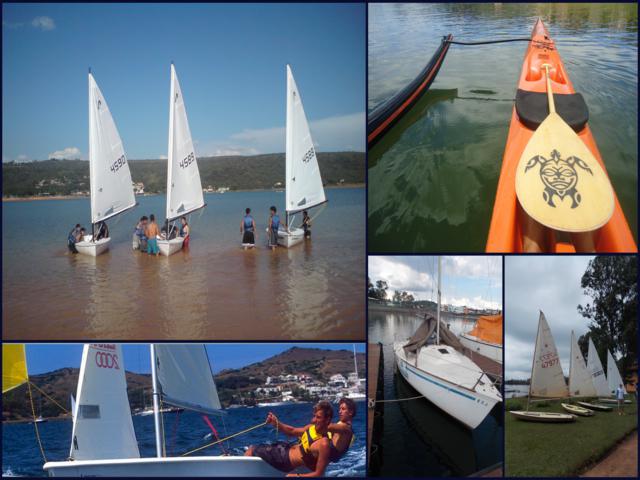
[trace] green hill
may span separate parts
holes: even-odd
[[[23,163],[9,162],[2,165],[3,185],[3,196],[69,195],[77,191],[89,191],[89,165],[87,161],[77,160],[55,160],[51,160]],[[227,187],[233,190],[270,189],[278,182],[285,183],[285,158],[283,153],[251,156],[228,156],[199,158],[198,163],[203,187]],[[365,182],[365,154],[361,152],[332,152],[317,154],[323,181],[326,186],[342,184],[361,184]],[[160,193],[166,191],[166,160],[129,160],[133,182],[143,182],[147,193]]]

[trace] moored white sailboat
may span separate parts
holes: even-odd
[[[502,364],[503,344],[502,339],[503,319],[502,315],[495,315],[493,316],[483,316],[479,317],[476,324],[473,329],[460,335],[460,341],[464,346],[481,355],[501,364]]]
[[[180,86],[173,62],[171,67],[170,112],[168,147],[166,218],[169,224],[181,216],[185,216],[206,206],[205,205],[198,166],[187,117],[186,110]],[[170,256],[183,248],[184,238],[178,235],[174,238],[158,239],[158,245],[161,255]]]
[[[440,343],[440,305],[441,301],[440,280],[441,261],[438,259],[438,284],[437,331],[435,344],[427,344],[431,333],[425,333],[425,337],[415,342],[416,334],[410,343],[404,342],[394,342],[395,361],[403,378],[421,394],[439,408],[471,429],[475,429],[489,413],[495,404],[502,401],[501,394],[488,377],[474,362],[451,346]],[[426,323],[417,331],[417,335],[423,329]]]
[[[92,233],[83,237],[82,241],[75,243],[75,247],[79,253],[95,257],[105,252],[109,247],[111,238],[107,237],[94,241],[94,228],[96,223],[105,221],[132,208],[136,205],[129,166],[126,158],[121,140],[108,106],[90,70],[89,73],[89,149],[91,212]]]
[[[85,345],[80,372],[71,446],[70,460],[61,462],[47,462],[43,468],[51,476],[149,476],[153,477],[190,476],[281,476],[282,474],[258,457],[212,456],[194,457],[165,457],[162,426],[160,419],[160,401],[207,414],[219,412],[220,405],[204,346],[169,344],[151,346],[152,374],[154,393],[154,412],[157,458],[140,458],[139,452],[126,391],[125,373],[120,345],[101,344],[97,345]]]
[[[290,66],[287,64],[287,108],[286,131],[286,152],[285,156],[286,170],[286,191],[285,196],[286,228],[278,230],[278,244],[288,248],[300,243],[304,238],[304,230],[299,227],[293,227],[294,215],[304,210],[308,210],[325,203],[326,199],[314,146],[300,96]]]

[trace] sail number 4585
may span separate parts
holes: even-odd
[[[117,159],[110,167],[110,170],[115,173],[116,172],[122,167],[126,164],[126,162],[125,155],[123,155]]]
[[[192,152],[180,162],[179,165],[182,168],[186,168],[192,163],[195,161],[195,156],[193,152]]]

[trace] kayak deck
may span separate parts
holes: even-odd
[[[525,215],[517,200],[515,188],[516,167],[523,152],[534,132],[521,121],[514,106],[499,180],[486,248],[487,253],[523,252],[521,225],[521,216]],[[576,94],[553,41],[539,18],[534,27],[523,65],[517,89],[527,92],[546,93],[546,79],[542,64],[551,64],[550,75],[553,93],[559,95],[567,95]],[[614,192],[614,212],[611,218],[596,234],[596,251],[601,252],[637,252],[637,246],[618,200]],[[587,122],[577,134],[601,165],[607,171]],[[567,235],[565,240],[560,232],[556,232],[557,238],[551,252],[562,253],[576,252]]]

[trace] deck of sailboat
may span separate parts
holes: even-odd
[[[503,369],[502,364],[491,359],[476,352],[470,351],[469,349],[465,349],[464,355],[475,363],[489,378],[499,386],[502,384],[503,374]]]

